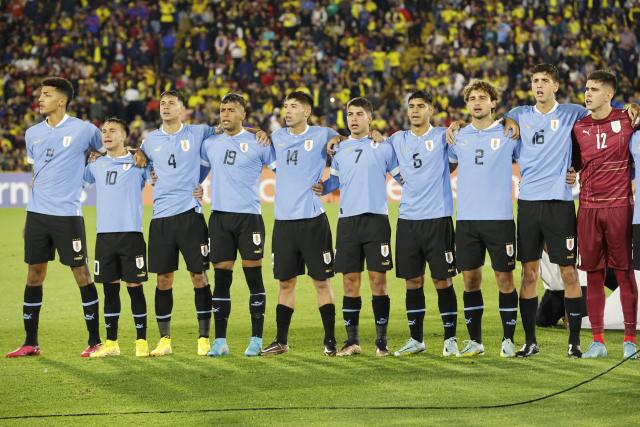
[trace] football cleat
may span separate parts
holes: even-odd
[[[449,357],[455,355],[457,356],[459,354],[459,350],[456,337],[450,337],[444,341],[443,349],[442,353],[444,357]]]
[[[200,356],[207,356],[210,348],[211,347],[209,338],[207,337],[199,337],[197,343],[197,354]]]
[[[500,356],[504,358],[514,357],[516,356],[515,345],[511,339],[507,338],[503,340],[500,353]]]
[[[149,348],[147,340],[143,339],[139,339],[135,341],[135,356],[138,357],[148,357],[149,355]]]
[[[398,350],[394,352],[394,356],[399,357],[404,355],[417,354],[425,351],[426,349],[424,342],[420,342],[410,337],[406,344]]]
[[[219,357],[229,355],[230,351],[227,343],[226,338],[216,338],[213,343],[210,350],[208,351],[207,355],[211,357]]]
[[[324,349],[323,354],[330,357],[336,356],[337,352],[337,348],[336,341],[333,339],[326,341],[324,345]]]
[[[106,340],[104,344],[97,350],[93,352],[88,356],[91,358],[100,358],[112,356],[119,356],[120,354],[119,343],[115,340]]]
[[[249,343],[244,353],[245,356],[250,357],[260,356],[262,347],[263,341],[261,337],[257,337],[253,336],[251,337],[250,338]]]
[[[529,344],[524,344],[515,354],[516,357],[529,357],[538,354],[540,351],[539,346],[535,343],[531,343]]]
[[[582,358],[604,358],[608,356],[607,350],[604,344],[597,341],[593,341],[590,345],[587,351],[582,354]]]
[[[376,356],[379,357],[385,357],[390,355],[391,354],[388,349],[386,340],[377,339],[375,342],[376,350]]]
[[[567,353],[568,357],[573,358],[582,358],[583,353],[582,352],[581,348],[579,345],[569,344]]]
[[[23,345],[12,352],[6,353],[6,357],[11,358],[23,357],[28,356],[40,356],[40,349],[38,345],[34,346],[27,345]]]
[[[623,358],[625,359],[629,358],[630,359],[638,359],[639,357],[637,353],[638,352],[637,345],[631,341],[625,341],[623,344]]]
[[[99,343],[92,346],[89,346],[81,353],[81,357],[87,358],[90,357],[91,354],[99,350],[102,345],[103,344]]]
[[[286,344],[282,344],[277,341],[273,341],[272,343],[267,346],[264,350],[262,350],[260,354],[263,356],[278,355],[286,353],[289,351],[289,346]]]
[[[172,354],[171,338],[165,336],[160,339],[155,349],[148,354],[152,357],[159,357]]]
[[[346,341],[342,348],[336,353],[336,356],[343,357],[345,357],[359,354],[361,353],[361,349],[358,343]]]
[[[465,340],[466,345],[463,350],[459,352],[456,356],[459,357],[471,357],[484,355],[485,350],[483,344],[477,342],[473,340]]]

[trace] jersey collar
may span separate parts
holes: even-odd
[[[247,132],[245,128],[243,127],[238,133],[234,135],[230,135],[225,133],[226,136],[232,138],[238,137]]]
[[[543,113],[538,110],[536,105],[534,105],[534,111],[539,114],[544,116],[552,113],[558,108],[559,104],[556,100],[555,103],[553,107],[547,113]]]
[[[68,114],[65,114],[60,122],[55,126],[53,126],[49,125],[48,120],[46,118],[44,122],[47,127],[54,129],[59,127],[69,118]]]
[[[296,136],[301,136],[307,133],[310,128],[311,127],[307,124],[305,129],[302,133],[298,134],[296,134],[292,133],[292,130],[289,126],[287,129],[287,133],[288,131],[289,135]]]
[[[480,132],[485,131],[487,131],[499,125],[500,125],[501,122],[498,120],[496,120],[488,127],[484,129],[477,129],[473,124],[469,124],[470,127],[476,131]]]
[[[422,136],[426,136],[433,128],[434,127],[430,124],[428,129],[427,130],[423,135],[419,136],[412,132],[414,131],[410,130],[409,131],[410,135],[414,137],[418,137],[418,138]]]
[[[160,130],[163,134],[168,135],[175,135],[179,133],[183,130],[184,125],[185,124],[181,123],[180,128],[175,132],[176,133],[170,134],[165,131],[164,130],[162,125],[160,126]]]

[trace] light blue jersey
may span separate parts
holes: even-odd
[[[313,193],[311,187],[321,179],[327,162],[326,143],[338,133],[331,128],[315,126],[308,126],[306,130],[298,135],[292,134],[289,128],[282,128],[274,132],[271,137],[274,146],[277,164],[275,199],[275,220],[292,220],[314,218],[324,212],[320,198]]]
[[[630,143],[630,149],[633,159],[635,166],[635,182],[636,180],[634,199],[635,197],[634,207],[633,224],[640,224],[640,196],[638,193],[638,174],[637,172],[640,165],[640,131],[636,130],[633,134]],[[635,249],[640,251],[640,248]]]
[[[49,126],[46,120],[28,128],[25,137],[28,161],[33,164],[33,179],[32,192],[27,207],[27,211],[56,216],[81,216],[81,204],[80,199],[83,183],[83,174],[89,149],[103,151],[100,131],[91,123],[66,115],[56,127]]]
[[[571,188],[565,182],[567,172],[571,165],[572,144],[571,131],[576,121],[588,115],[588,110],[581,106],[574,104],[556,104],[548,113],[543,114],[534,106],[523,106],[512,109],[506,116],[516,121],[519,125],[522,144],[518,161],[522,177],[520,185],[519,199],[532,201],[539,200],[560,200],[569,201],[573,200]]]
[[[204,140],[214,134],[214,129],[206,125],[191,125],[183,124],[175,134],[168,134],[161,128],[150,133],[144,141],[141,148],[152,163],[153,169],[158,178],[153,190],[153,218],[159,218],[173,216],[187,211],[196,207],[197,212],[201,212],[200,204],[192,195],[193,191],[200,182],[201,146]]]
[[[430,127],[424,135],[416,136],[412,131],[400,131],[391,136],[389,140],[393,148],[399,164],[400,172],[404,182],[402,188],[402,196],[399,208],[399,218],[410,220],[420,220],[440,218],[451,216],[453,212],[453,203],[450,179],[448,156],[448,146],[445,138],[446,128],[436,128]]]
[[[225,133],[211,136],[204,141],[201,150],[201,159],[212,169],[211,186],[211,210],[238,213],[261,214],[261,207],[259,193],[259,186],[261,173],[264,165],[275,170],[275,152],[272,146],[264,147],[257,142],[255,135],[243,129],[237,135],[231,136]]]
[[[504,134],[504,127],[498,122],[494,122],[491,126],[483,130],[476,129],[472,124],[461,129],[456,138],[455,144],[449,147],[449,162],[458,163],[457,194],[457,220],[513,220],[512,197],[512,160],[517,158],[519,143]]]
[[[99,158],[93,163],[87,164],[84,174],[84,181],[88,184],[95,183],[97,196],[97,233],[126,232],[142,232],[142,216],[143,212],[142,199],[142,190],[149,177],[149,168],[139,168],[134,165],[134,158],[130,153],[120,157],[112,158],[107,155]]]
[[[369,137],[359,139],[349,138],[341,143],[332,160],[331,167],[331,173],[332,179],[339,179],[340,199],[340,217],[343,218],[368,213],[388,215],[388,209],[386,187],[386,174],[393,176],[399,175],[400,170],[397,159],[391,144],[385,143],[375,143]]]

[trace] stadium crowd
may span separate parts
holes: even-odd
[[[405,126],[404,106],[409,93],[420,88],[432,91],[438,111],[433,124],[446,125],[463,111],[462,89],[469,78],[482,78],[495,84],[503,93],[498,115],[516,105],[529,103],[529,80],[524,71],[540,61],[555,64],[561,72],[562,83],[558,101],[582,104],[585,76],[596,68],[609,68],[617,73],[620,84],[614,107],[640,101],[640,67],[638,41],[640,34],[640,2],[631,0],[522,1],[334,0],[249,1],[203,0],[129,1],[113,1],[63,0],[59,1],[11,0],[1,2],[0,41],[2,84],[0,88],[0,166],[2,170],[28,170],[24,141],[24,129],[40,120],[33,91],[47,74],[68,77],[75,84],[76,98],[70,109],[77,116],[99,124],[107,116],[123,117],[132,127],[131,143],[138,144],[143,135],[158,126],[159,93],[173,86],[187,95],[191,123],[216,123],[220,99],[230,91],[246,94],[250,108],[250,123],[266,130],[279,129],[283,96],[295,89],[308,88],[315,102],[313,122],[344,130],[347,122],[340,112],[351,97],[368,96],[376,108],[374,127],[388,134]]]

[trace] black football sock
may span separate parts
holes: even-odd
[[[423,342],[423,326],[426,308],[425,303],[424,288],[422,287],[417,289],[407,289],[405,302],[406,306],[406,314],[410,331],[411,338],[419,342]]]
[[[156,288],[155,297],[155,308],[156,318],[159,330],[160,337],[171,337],[170,331],[171,317],[173,301],[172,289],[162,290]]]
[[[565,298],[565,307],[569,322],[569,344],[572,344],[576,346],[580,346],[580,336],[582,321],[582,297],[572,298]]]
[[[446,340],[456,336],[458,310],[457,297],[453,286],[442,289],[437,289],[438,299],[438,305],[443,326],[444,332],[444,339]]]
[[[80,287],[80,291],[81,295],[84,314],[86,324],[89,334],[88,345],[93,346],[101,342],[99,332],[99,303],[97,290],[93,282],[86,286]]]
[[[478,343],[482,343],[482,318],[484,306],[483,303],[482,292],[480,290],[469,292],[465,291],[463,295],[464,311],[465,319],[470,339]]]
[[[324,342],[325,344],[329,342],[335,343],[335,304],[330,303],[319,307],[319,309],[324,329]]]
[[[503,326],[503,339],[510,339],[513,343],[515,330],[517,322],[518,298],[516,290],[507,294],[500,292],[499,295],[499,310],[501,319]]]
[[[138,286],[127,288],[131,302],[131,309],[134,321],[134,325],[136,330],[136,339],[142,339],[146,340],[147,320],[147,312],[146,301],[142,285]]]
[[[276,308],[276,312],[277,334],[276,341],[281,344],[288,344],[288,333],[290,324],[294,309],[284,305],[278,304]]]
[[[41,284],[37,286],[26,286],[24,291],[23,314],[23,321],[26,334],[24,345],[34,346],[38,346],[38,337],[39,315],[42,304],[43,288]]]
[[[347,340],[350,344],[359,343],[358,329],[359,321],[359,316],[362,304],[361,297],[351,297],[343,296],[343,307],[342,309],[344,322],[347,334]]]
[[[388,295],[374,296],[372,298],[372,305],[376,327],[376,342],[382,347],[386,347],[387,339],[387,332],[389,320],[390,306],[390,299]]]
[[[212,299],[212,304],[214,316],[215,332],[215,338],[226,338],[227,327],[228,319],[230,315],[231,307],[230,289],[233,278],[233,270],[218,269],[214,269],[214,289]]]
[[[194,288],[194,299],[199,327],[199,337],[209,337],[210,329],[212,305],[212,298],[210,285],[207,284],[205,287],[199,288]]]
[[[118,336],[118,326],[121,308],[121,304],[119,292],[120,292],[120,283],[103,283],[104,295],[104,318],[107,337],[107,340],[116,341]]]
[[[243,267],[244,274],[250,291],[249,308],[251,318],[252,330],[251,336],[261,338],[263,335],[264,321],[264,316],[266,308],[266,294],[263,282],[261,267]]]
[[[537,343],[536,330],[536,316],[538,308],[538,297],[528,298],[526,299],[521,296],[519,301],[521,318],[522,323],[525,334],[525,340],[527,344]]]

